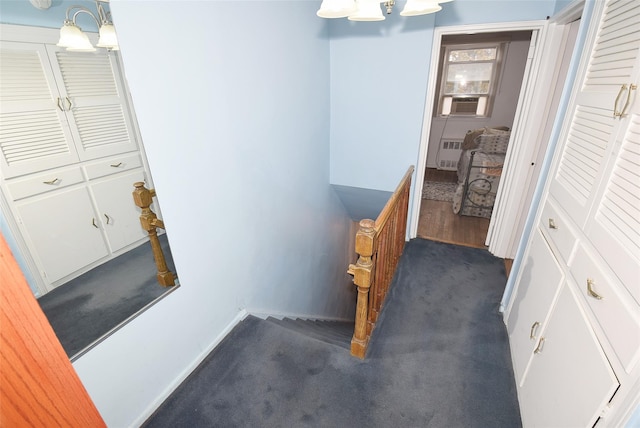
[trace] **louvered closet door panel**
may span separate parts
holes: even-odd
[[[623,135],[621,144],[608,174],[608,179],[599,196],[593,215],[590,219],[586,231],[591,241],[622,282],[626,285],[638,304],[640,304],[640,101],[636,100],[629,118],[628,127]]]
[[[60,98],[55,85],[47,54],[43,45],[27,43],[0,42],[0,149],[1,153],[0,168],[4,177],[8,178],[46,169],[67,165],[78,161],[64,112],[66,100]]]
[[[583,226],[594,202],[598,184],[602,180],[607,161],[611,156],[616,135],[625,127],[625,121],[614,116],[614,112],[621,109],[627,96],[621,86],[631,83],[637,67],[640,42],[640,4],[635,0],[610,0],[605,5],[600,26],[595,34],[595,39],[591,56],[581,68],[584,82],[576,98],[570,125],[564,132],[563,138],[565,142],[559,164],[551,185],[550,191],[558,200],[562,200],[567,211],[578,225]]]
[[[81,160],[88,160],[119,153],[134,151],[137,147],[130,117],[128,113],[127,102],[118,71],[115,54],[99,50],[94,53],[65,51],[53,46],[48,46],[50,60],[60,67],[56,70],[58,89],[72,102],[69,111],[71,128],[79,155]]]

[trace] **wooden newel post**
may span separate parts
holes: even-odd
[[[134,185],[135,189],[132,194],[135,204],[142,209],[140,217],[140,221],[142,228],[148,232],[153,253],[157,269],[157,279],[160,285],[165,286],[175,286],[175,277],[173,273],[169,271],[165,259],[157,234],[157,227],[164,228],[162,220],[158,219],[155,213],[150,209],[155,193],[155,189],[148,189],[144,187],[144,182],[136,182]]]
[[[355,265],[349,265],[348,273],[352,275],[358,291],[357,300],[354,335],[351,342],[351,354],[364,360],[368,343],[367,324],[369,292],[372,280],[373,262],[372,257],[374,248],[375,232],[375,221],[368,219],[360,220],[360,228],[356,234],[355,249],[359,257]]]

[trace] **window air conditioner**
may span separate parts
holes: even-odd
[[[470,98],[458,98],[454,97],[452,103],[451,114],[471,114],[475,115],[478,107],[478,97]]]
[[[442,115],[476,115],[481,116],[485,115],[487,97],[481,96],[483,97],[444,97],[443,102]]]

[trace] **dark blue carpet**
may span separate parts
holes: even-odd
[[[47,317],[64,349],[69,357],[76,357],[89,346],[102,338],[138,312],[176,287],[167,288],[159,285],[156,278],[156,267],[150,242],[145,243],[103,264],[56,288],[37,300]],[[176,273],[166,234],[159,237],[169,270]]]
[[[364,361],[351,357],[345,349],[304,335],[271,322],[249,317],[237,326],[144,425],[150,427],[515,427],[521,426],[505,326],[497,309],[506,282],[503,261],[483,250],[461,247],[418,239],[407,243],[387,301],[378,322],[367,357]]]

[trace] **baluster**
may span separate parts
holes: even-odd
[[[166,262],[157,234],[157,227],[164,229],[164,224],[149,207],[153,202],[153,198],[155,195],[155,189],[148,189],[144,187],[144,182],[136,182],[134,185],[135,189],[132,194],[135,204],[142,209],[140,217],[140,221],[142,228],[148,232],[149,237],[157,269],[157,279],[160,285],[165,286],[175,286],[175,277],[173,273],[169,271]]]

